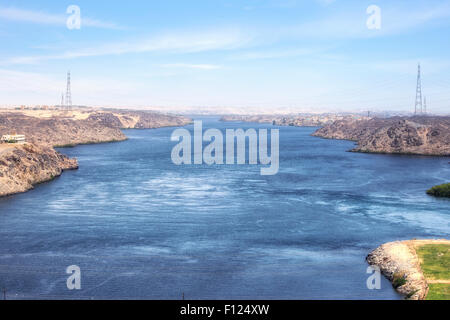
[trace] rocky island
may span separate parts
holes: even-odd
[[[82,111],[51,111],[46,112],[38,111],[26,111],[22,112],[7,110],[1,110],[0,115],[0,136],[19,133],[26,136],[26,144],[6,143],[0,143],[0,196],[10,195],[23,192],[32,189],[34,185],[51,180],[60,175],[65,170],[78,169],[77,159],[71,159],[55,150],[54,147],[67,147],[76,145],[122,141],[128,139],[121,129],[146,129],[173,126],[183,126],[192,122],[189,118],[152,112],[115,110],[107,111],[100,110]]]

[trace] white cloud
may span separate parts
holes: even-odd
[[[269,50],[245,52],[237,54],[232,57],[233,60],[246,60],[267,59],[274,59],[291,57],[312,55],[321,52],[322,50],[315,49],[311,48],[297,48],[293,49],[285,49]]]
[[[443,20],[450,17],[450,5],[437,5],[426,7],[418,7],[414,9],[403,7],[396,7],[382,8],[382,30],[369,30],[366,26],[367,15],[363,6],[348,12],[333,13],[325,19],[309,21],[296,25],[273,28],[260,28],[239,30],[235,28],[204,31],[195,30],[174,32],[138,39],[126,40],[102,44],[91,47],[62,48],[54,49],[55,54],[50,54],[33,56],[3,57],[1,65],[22,64],[32,64],[48,60],[61,60],[90,57],[155,52],[180,53],[192,53],[219,50],[228,50],[242,48],[250,45],[264,45],[268,43],[274,43],[285,40],[313,39],[317,41],[337,39],[349,39],[375,37],[410,32],[416,27],[435,21]],[[44,13],[14,9],[0,9],[0,18],[52,24],[63,23],[65,18]],[[300,48],[300,49],[272,52],[257,52],[243,53],[239,59],[258,59],[277,58],[313,54],[309,48]],[[92,26],[109,26],[102,22],[84,18]]]
[[[33,56],[21,56],[3,60],[3,65],[20,64],[32,64],[48,60],[59,60],[72,59],[86,57],[96,57],[100,56],[155,52],[182,53],[193,53],[216,50],[227,50],[240,47],[250,42],[252,38],[242,35],[238,30],[217,30],[206,32],[183,32],[163,35],[135,40],[131,40],[104,44],[77,50],[69,50],[60,54]]]
[[[317,1],[320,5],[324,6],[328,6],[335,2],[337,0],[316,0],[316,3]]]
[[[366,25],[366,22],[369,17],[363,5],[357,6],[351,10],[342,11],[337,13],[333,12],[325,18],[310,21],[295,25],[280,28],[277,33],[285,37],[298,38],[308,38],[318,40],[347,39],[370,38],[374,37],[394,35],[412,32],[419,27],[424,27],[431,24],[432,22],[441,21],[447,22],[450,17],[450,4],[428,4],[421,6],[416,6],[412,7],[393,4],[384,6],[380,5],[381,9],[382,26],[380,30],[369,30]]]
[[[43,92],[47,92],[53,88],[53,91],[58,82],[52,79],[45,75],[36,73],[16,71],[12,70],[0,69],[0,87],[2,91],[11,92],[19,92],[24,90],[24,88],[37,91]]]
[[[10,7],[6,8],[4,7],[0,7],[0,20],[7,20],[19,22],[24,22],[47,25],[54,25],[65,26],[67,21],[68,15],[60,14],[51,14],[41,11],[33,11]],[[82,27],[92,27],[110,29],[123,29],[123,28],[113,23],[97,20],[86,17],[84,17],[82,12],[81,19]]]
[[[0,81],[1,103],[12,104],[57,104],[61,96],[65,89],[66,82],[65,75],[58,75],[42,73],[27,72],[5,69],[0,69]],[[74,104],[89,104],[94,105],[99,101],[105,101],[105,97],[110,97],[112,91],[115,97],[106,102],[111,103],[116,99],[121,99],[125,101],[140,91],[145,91],[142,84],[138,82],[130,82],[98,76],[85,76],[84,74],[82,81],[72,81],[72,91],[74,98]]]
[[[218,65],[206,64],[191,64],[179,63],[175,63],[173,64],[167,64],[161,65],[161,67],[168,68],[181,68],[192,69],[211,70],[218,69],[222,68],[222,67]]]
[[[394,73],[407,75],[411,76],[411,79],[415,79],[415,75],[417,74],[417,66],[419,62],[422,67],[422,74],[430,75],[439,74],[444,70],[450,69],[450,60],[432,59],[423,58],[421,59],[406,59],[386,61],[379,62],[367,63],[364,67],[370,68],[374,70],[381,71],[385,73]]]

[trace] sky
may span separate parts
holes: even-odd
[[[114,1],[98,0],[59,1],[49,0],[0,0],[0,105],[59,105],[66,83],[66,74],[70,70],[72,78],[72,101],[76,105],[137,108],[156,108],[169,111],[190,108],[221,110],[232,107],[242,110],[306,112],[375,111],[414,111],[417,65],[421,63],[423,93],[426,97],[429,112],[448,114],[450,109],[450,1],[336,0],[145,0]],[[80,8],[80,29],[69,28],[73,12],[66,13],[71,4]]]

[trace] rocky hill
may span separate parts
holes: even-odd
[[[362,152],[385,153],[412,154],[427,155],[450,156],[450,117],[423,117],[398,117],[383,119],[376,118],[368,120],[340,120],[324,126],[313,134],[315,136],[332,139],[343,139],[356,141],[358,145],[353,151]]]
[[[150,129],[177,126],[183,126],[189,124],[192,120],[186,117],[159,113],[155,112],[137,111],[130,111],[112,110],[110,111],[101,111],[92,113],[88,118],[88,119],[109,127],[125,129]]]
[[[265,123],[269,123],[278,126],[287,126],[310,127],[317,127],[327,125],[339,120],[343,120],[368,119],[360,115],[352,114],[301,114],[297,115],[229,115],[221,117],[221,121],[225,121],[229,122],[233,121],[246,122]]]
[[[108,142],[122,141],[128,139],[120,129],[136,128],[141,129],[172,126],[182,126],[191,122],[189,118],[162,114],[153,112],[111,111],[93,111],[89,112],[71,111],[66,112],[58,111],[53,114],[48,112],[42,113],[29,112],[25,114],[21,112],[1,111],[0,116],[0,136],[8,134],[22,134],[26,136],[27,144],[23,145],[9,144],[0,144],[0,196],[28,191],[36,184],[50,180],[60,175],[65,169],[74,169],[78,167],[76,159],[71,159],[55,151],[52,147],[59,147]]]
[[[68,157],[57,152],[52,148],[27,144],[25,145],[0,145],[0,196],[4,196],[24,192],[33,188],[34,185],[51,180],[60,175],[65,170],[74,169],[78,168],[77,159],[68,159]]]
[[[75,119],[71,117],[69,112],[65,117],[61,116],[57,116],[49,118],[43,118],[26,115],[19,112],[0,113],[0,135],[14,133],[25,134],[28,142],[41,145],[50,146],[71,146],[81,144],[86,144],[121,141],[126,140],[126,135],[119,129],[127,129],[131,128],[146,129],[157,128],[171,126],[182,126],[188,124],[191,120],[187,118],[150,112],[125,112],[121,111],[113,112],[107,112],[100,111],[88,113],[84,119]]]
[[[0,135],[14,133],[24,134],[28,142],[38,145],[51,146],[70,146],[79,144],[98,143],[102,142],[121,141],[126,139],[126,136],[122,133],[120,129],[107,126],[90,119],[84,120],[76,120],[61,118],[57,118],[43,119],[21,115],[16,113],[0,114]]]

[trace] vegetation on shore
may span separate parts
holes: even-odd
[[[429,292],[427,296],[426,300],[450,300],[450,284],[433,283],[429,285]]]
[[[88,145],[102,144],[113,143],[122,142],[128,140],[128,138],[123,139],[125,140],[120,140],[116,139],[100,141],[90,141],[78,143],[73,143],[61,145],[56,145],[52,147],[54,148],[73,148],[77,146]]]
[[[392,284],[395,289],[396,289],[406,284],[407,283],[406,276],[405,274],[399,273],[395,273],[393,276]]]
[[[427,193],[429,195],[437,197],[445,197],[450,198],[450,183],[446,183],[448,184],[444,184],[437,186],[436,186],[428,190]]]
[[[408,300],[450,300],[450,240],[444,239],[425,239],[421,240],[415,239],[408,241],[397,241],[384,244],[373,251],[368,255],[367,260],[369,264],[378,266],[383,274],[390,280],[394,288]]]
[[[446,244],[429,244],[419,247],[416,251],[421,263],[421,268],[424,275],[429,283],[429,291],[426,300],[450,300],[450,245]],[[441,282],[443,283],[436,283]]]
[[[446,244],[428,244],[418,247],[417,252],[418,256],[421,261],[421,267],[424,274],[427,279],[434,280],[450,279],[450,245]]]

